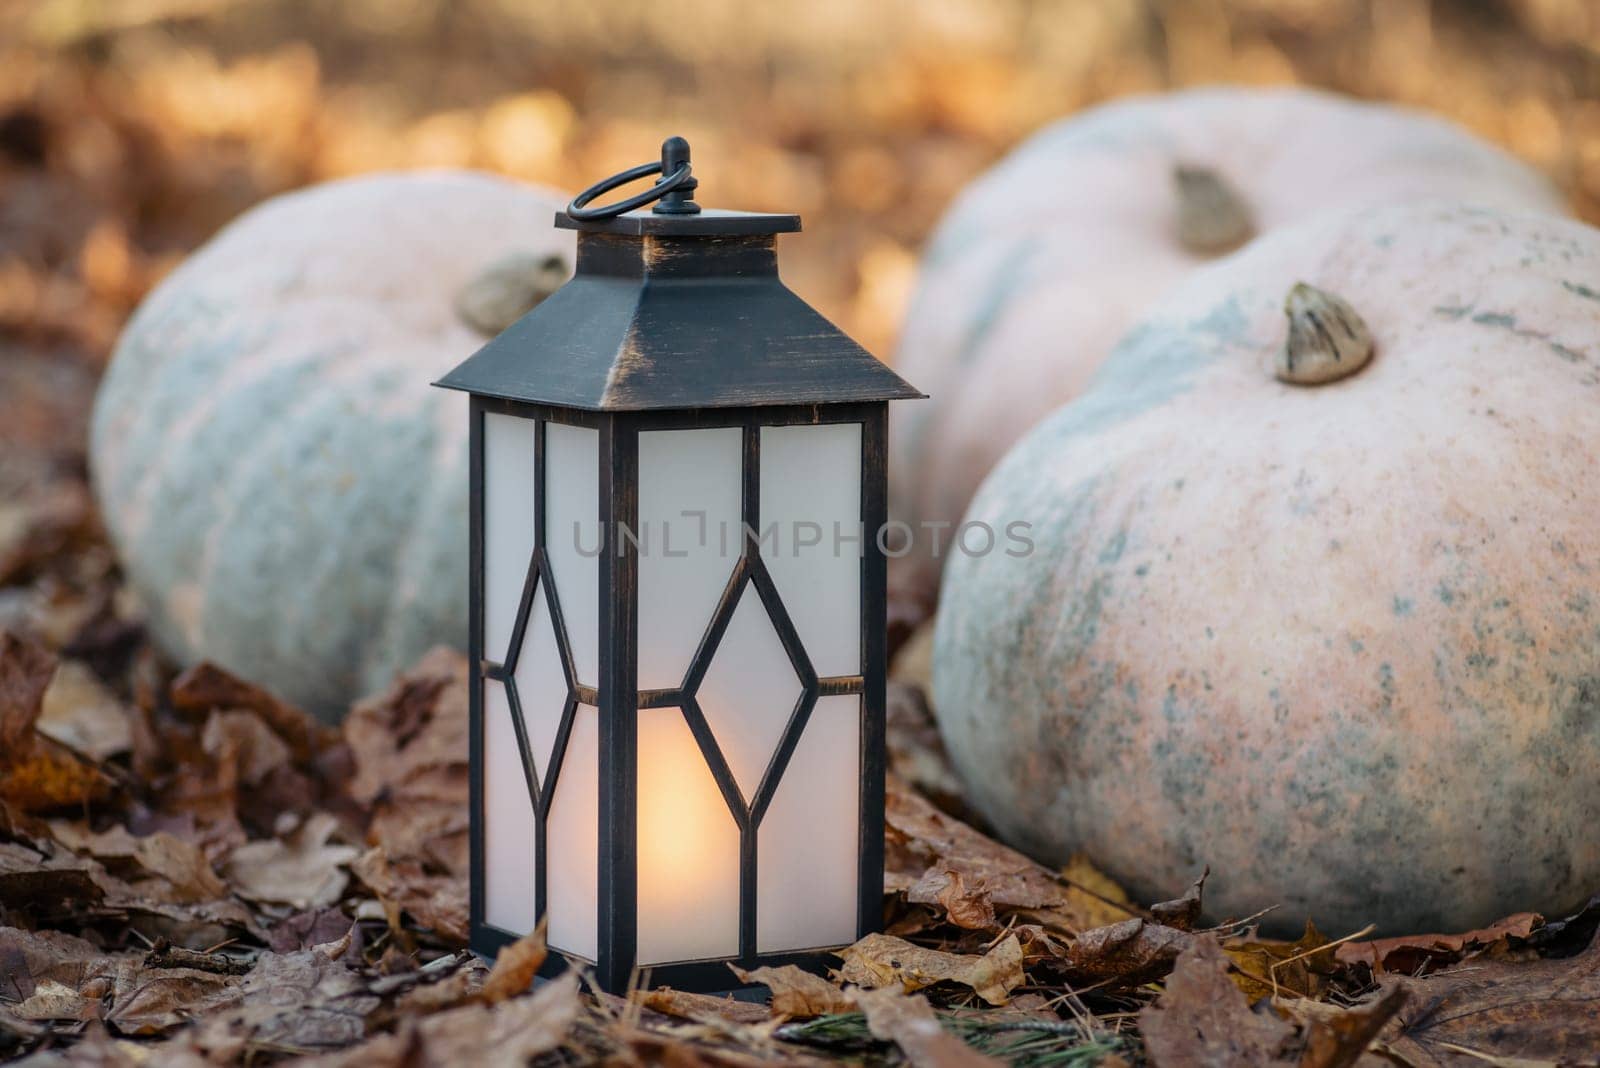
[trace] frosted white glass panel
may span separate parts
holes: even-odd
[[[757,834],[757,949],[763,953],[829,947],[851,943],[856,939],[857,907],[860,697],[854,696],[819,697]]]
[[[747,803],[753,798],[803,689],[754,585],[746,585],[697,694],[697,700]]]
[[[579,683],[589,686],[598,685],[598,565],[602,532],[599,521],[598,433],[597,429],[546,423],[545,442],[546,546],[572,650]]]
[[[851,423],[808,426],[763,427],[761,434],[760,529],[763,534],[777,524],[777,537],[762,542],[761,553],[815,671],[821,676],[850,675],[860,672],[860,558],[863,545],[861,523],[861,425]]]
[[[484,623],[484,656],[491,661],[502,664],[508,657],[514,623],[535,542],[535,421],[490,412],[483,417],[484,487],[484,576],[483,599]]]
[[[513,675],[524,724],[539,781],[544,781],[568,690],[544,589],[542,582],[535,592],[516,667]]]
[[[646,965],[737,954],[739,909],[739,832],[681,712],[678,708],[643,709],[638,713],[637,906],[637,948],[639,964]]]
[[[556,788],[547,818],[546,882],[548,923],[547,938],[551,947],[593,961],[597,951],[599,785],[598,776],[598,709],[579,704],[561,766],[557,771]]]
[[[639,438],[638,682],[642,689],[679,687],[740,553],[742,538],[742,429],[735,427],[641,432]]]
[[[484,827],[486,855],[485,918],[490,925],[521,935],[531,931],[536,924],[535,875],[536,820],[512,720],[511,706],[502,683],[488,679],[483,683],[484,721]]]

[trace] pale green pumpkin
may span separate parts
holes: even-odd
[[[154,289],[125,329],[97,398],[92,430],[93,483],[113,540],[162,646],[183,664],[209,658],[331,719],[437,642],[464,645],[467,632],[467,419],[464,399],[429,384],[562,281],[571,261],[572,235],[552,229],[553,213],[565,203],[557,193],[467,172],[368,175],[271,199],[233,222]]]
[[[1209,863],[1208,906],[1216,918],[1277,906],[1267,928],[1296,933],[1308,914],[1327,932],[1466,930],[1521,909],[1557,914],[1600,887],[1600,323],[1600,232],[1575,221],[1434,202],[1332,215],[1270,235],[1185,282],[1116,349],[1087,391],[1028,434],[985,480],[968,516],[995,526],[1031,522],[1034,553],[951,559],[939,608],[933,671],[938,720],[975,805],[1009,841],[1054,864],[1083,849],[1143,901],[1173,897]]]
[[[897,413],[891,424],[891,511],[903,521],[957,523],[981,480],[1008,448],[1043,417],[1081,392],[1117,341],[1143,313],[1190,273],[1258,236],[1325,211],[1426,195],[1521,210],[1562,212],[1562,200],[1538,173],[1442,119],[1392,105],[1368,104],[1304,89],[1213,88],[1122,100],[1084,112],[1041,131],[964,191],[945,216],[925,256],[895,363],[931,400]],[[922,537],[915,552],[891,564],[891,583],[900,601],[932,603],[942,561],[931,558],[932,537]]]

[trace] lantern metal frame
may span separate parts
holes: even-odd
[[[688,145],[674,138],[663,146],[662,172],[654,193],[664,200],[652,213],[607,214],[620,208],[557,213],[556,226],[579,231],[576,277],[436,384],[470,393],[470,946],[490,958],[518,936],[486,922],[484,686],[504,684],[535,822],[535,915],[547,915],[547,821],[580,705],[597,708],[599,793],[596,959],[589,962],[601,987],[618,993],[637,980],[689,990],[725,990],[741,985],[728,968],[791,964],[820,969],[838,945],[764,954],[757,950],[758,832],[817,702],[822,697],[860,695],[856,938],[881,926],[885,795],[886,555],[878,539],[886,523],[887,401],[923,396],[783,286],[778,277],[774,235],[799,230],[799,217],[702,210],[690,200]],[[639,435],[645,431],[741,428],[741,543],[714,611],[677,688],[638,688],[639,544],[619,531],[638,531]],[[638,713],[643,709],[678,707],[739,832],[738,954],[636,968],[637,922]],[[819,678],[761,554],[761,429],[770,426],[859,424],[860,514],[859,673]],[[758,787],[744,796],[696,696],[746,588],[754,588],[801,687]],[[593,688],[580,684],[548,553],[545,436],[550,423],[592,428],[598,436],[598,523],[605,539],[598,566],[598,677]],[[493,413],[533,420],[535,531],[508,650],[485,650],[485,418]],[[536,597],[542,587],[565,677],[566,695],[544,781],[537,774],[514,676]],[[543,970],[552,975],[573,963],[554,952]],[[585,197],[621,183],[608,180],[586,191]]]
[[[884,837],[885,715],[885,556],[869,535],[861,540],[860,673],[819,678],[760,555],[760,432],[763,427],[857,423],[862,429],[861,519],[864,532],[878,531],[886,520],[886,403],[601,413],[475,397],[471,398],[471,598],[471,949],[490,958],[519,936],[485,922],[483,692],[486,680],[505,684],[537,827],[534,890],[537,915],[546,914],[546,820],[579,704],[598,708],[600,745],[600,862],[595,971],[605,989],[624,990],[633,976],[636,913],[637,712],[645,708],[680,708],[740,834],[739,955],[648,967],[650,983],[686,989],[726,989],[739,985],[727,963],[746,968],[793,963],[816,968],[830,946],[767,955],[756,951],[757,839],[760,825],[819,697],[860,696],[857,937],[877,930],[881,922]],[[743,430],[741,546],[729,577],[679,688],[637,689],[638,546],[612,532],[637,529],[638,434],[643,431],[732,427]],[[695,696],[746,586],[754,586],[800,683],[801,692],[757,791],[744,798]],[[599,432],[600,526],[609,533],[600,560],[599,678],[594,688],[579,684],[547,552],[544,461],[545,426],[551,422],[588,427]],[[535,543],[506,657],[497,661],[484,646],[483,417],[500,413],[535,420]],[[537,589],[543,586],[568,689],[544,781],[537,776],[513,677]],[[554,953],[544,971],[554,975],[568,964]]]

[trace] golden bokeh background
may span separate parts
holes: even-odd
[[[229,218],[266,196],[318,180],[385,168],[473,166],[571,190],[651,156],[665,133],[691,139],[705,204],[803,213],[807,232],[785,242],[785,274],[795,288],[875,350],[888,356],[912,284],[918,248],[961,186],[1041,125],[1110,97],[1201,83],[1305,83],[1430,108],[1505,146],[1557,179],[1580,215],[1600,220],[1600,3],[1595,0],[812,0],[806,4],[755,0],[121,0],[0,1],[0,340],[67,349],[100,363],[130,307],[159,275]]]

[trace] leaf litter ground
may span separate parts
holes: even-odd
[[[123,615],[114,568],[91,568],[89,582],[63,557],[18,585],[0,647],[0,1051],[34,1065],[423,1065],[611,1062],[727,1065],[832,1062],[929,1065],[1151,1065],[1562,1064],[1591,1061],[1600,1047],[1600,903],[1557,922],[1522,913],[1481,931],[1385,939],[1329,938],[1310,925],[1295,943],[1256,938],[1250,919],[1205,926],[1203,872],[1176,901],[1136,904],[1084,857],[1055,872],[994,840],[966,820],[918,687],[893,682],[883,930],[842,951],[827,977],[788,967],[729,974],[730,984],[757,984],[756,1002],[653,988],[618,997],[596,992],[584,975],[534,982],[548,952],[538,932],[509,947],[490,969],[466,951],[466,661],[454,651],[437,649],[333,729],[212,664],[173,674]]]

